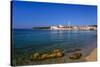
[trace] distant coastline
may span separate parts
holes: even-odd
[[[76,26],[64,25],[66,26],[62,25],[58,25],[56,26],[51,26],[39,27],[32,27],[33,30],[97,30],[97,25],[86,25],[80,26]]]

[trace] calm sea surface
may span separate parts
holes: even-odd
[[[13,52],[17,54],[20,53],[18,54],[29,53],[38,51],[42,52],[40,51],[46,51],[51,50],[57,48],[59,48],[65,51],[71,49],[75,48],[79,48],[91,50],[92,48],[96,47],[97,36],[96,31],[71,31],[55,30],[39,30],[23,29],[13,29],[12,32],[12,46]]]

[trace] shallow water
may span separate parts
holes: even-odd
[[[16,57],[20,56],[24,56],[32,53],[33,52],[43,52],[52,50],[58,48],[62,50],[66,53],[67,50],[71,50],[77,48],[81,48],[83,53],[84,53],[85,56],[86,54],[90,53],[91,50],[96,47],[97,36],[96,31],[72,31],[56,30],[39,30],[23,29],[13,29],[12,32],[12,47],[13,57],[18,56]]]

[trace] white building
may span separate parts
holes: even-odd
[[[55,30],[60,29],[56,26],[50,26],[51,31],[52,30]]]
[[[65,27],[62,25],[57,26],[60,28]]]
[[[57,25],[59,26],[50,26],[50,29],[53,30],[97,30],[97,27],[93,26],[74,26],[68,27],[61,25]]]

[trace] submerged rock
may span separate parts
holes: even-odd
[[[51,52],[43,53],[36,53],[32,54],[31,59],[34,60],[42,60],[51,58],[62,57],[63,56],[63,52],[59,49],[56,49]]]
[[[81,53],[75,53],[73,54],[69,57],[70,59],[75,60],[80,59],[82,55]]]
[[[59,49],[54,49],[53,52],[56,53],[62,51]]]
[[[40,57],[41,60],[46,59],[48,58],[48,54],[42,54]]]
[[[63,56],[63,53],[59,52],[55,54],[57,55],[55,56],[59,57]]]
[[[33,53],[31,56],[32,61],[33,60],[37,60],[40,56],[40,53]]]

